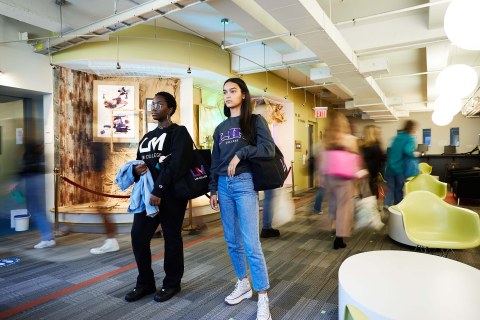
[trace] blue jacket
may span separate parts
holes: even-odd
[[[413,136],[405,132],[401,131],[395,138],[391,145],[388,149],[387,153],[387,157],[386,174],[398,176],[399,175],[407,177],[411,175],[416,175],[409,172],[412,171],[408,168],[412,165],[416,168],[415,164],[417,160],[414,155],[414,152],[416,147],[415,140]]]
[[[133,174],[133,166],[145,163],[141,160],[135,160],[125,163],[119,170],[115,180],[120,189],[124,191],[134,184],[130,197],[130,204],[127,210],[131,213],[138,213],[146,210],[147,216],[153,217],[159,212],[158,206],[153,206],[149,204],[150,196],[154,183],[150,172],[147,168],[146,174],[140,176],[140,180],[135,183],[135,178]]]

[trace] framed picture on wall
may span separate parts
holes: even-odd
[[[138,105],[139,95],[138,83],[121,82],[94,80],[93,119],[93,140],[96,142],[137,142],[139,138],[139,109]]]
[[[153,102],[153,98],[147,98],[146,101],[146,132],[148,132],[153,130],[158,127],[158,123],[152,119],[151,112],[151,106]]]

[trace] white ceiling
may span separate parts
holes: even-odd
[[[195,34],[219,45],[223,44],[238,59],[232,59],[232,69],[239,73],[265,72],[264,67],[290,81],[292,87],[310,86],[307,90],[317,95],[317,99],[325,100],[350,113],[368,115],[379,120],[397,119],[412,112],[433,110],[433,102],[438,95],[434,85],[437,73],[450,64],[463,63],[472,66],[478,72],[480,64],[480,52],[468,51],[453,46],[447,38],[443,28],[443,18],[449,1],[443,0],[265,0],[190,0],[171,1],[163,0],[118,0],[106,1],[84,0],[68,0],[60,7],[59,0],[0,0],[0,11],[3,15],[42,29],[36,29],[30,36],[49,36],[53,31],[65,36],[51,41],[51,51],[57,51],[87,39],[68,37],[69,34],[107,34],[132,25],[145,23]],[[145,66],[134,62],[122,62],[122,69],[92,67],[102,61],[69,63],[72,69],[94,72],[104,75],[120,75],[153,76],[167,73],[173,76],[186,76],[184,66],[172,65]],[[328,67],[331,72],[331,77],[314,81],[310,79],[311,68]],[[221,81],[216,74],[205,72],[194,76],[194,84],[207,86],[205,79]],[[227,26],[220,23],[223,18],[229,19]]]

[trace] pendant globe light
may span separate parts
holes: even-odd
[[[478,34],[480,27],[480,20],[478,16],[480,9],[480,1],[476,0],[453,0],[449,5],[446,11],[444,19],[444,27],[446,35],[454,45],[466,50],[480,50],[480,38]]]
[[[434,105],[434,112],[447,116],[453,116],[457,114],[461,109],[462,105],[462,102],[460,98],[454,96],[448,95],[441,95],[435,100]]]
[[[433,112],[432,115],[432,122],[438,126],[443,126],[448,125],[453,119],[453,115],[443,114],[439,112]]]
[[[461,98],[466,97],[471,94],[476,87],[478,82],[478,75],[476,71],[471,67],[467,65],[463,64],[457,64],[453,65],[450,65],[440,72],[436,79],[436,88],[441,95],[447,94],[453,96]]]

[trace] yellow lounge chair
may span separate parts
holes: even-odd
[[[480,219],[478,214],[471,210],[448,204],[432,193],[428,191],[412,191],[395,207],[402,213],[405,230],[408,238],[418,246],[427,248],[450,249],[466,249],[478,247],[480,244]]]
[[[350,304],[347,304],[345,309],[345,320],[368,320],[368,318],[361,310],[354,306]]]
[[[432,170],[432,166],[425,162],[420,162],[418,165],[418,166],[420,173],[425,174],[431,174]]]
[[[447,183],[441,182],[436,179],[432,176],[428,174],[420,174],[405,183],[405,193],[408,194],[413,191],[423,190],[428,191],[433,193],[442,199],[445,199],[447,194]]]

